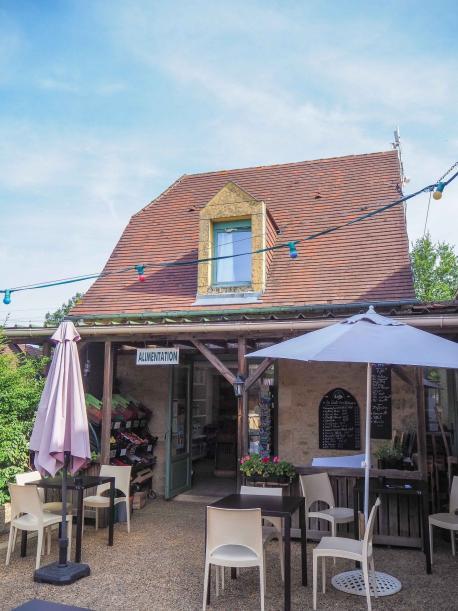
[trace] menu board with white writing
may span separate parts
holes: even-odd
[[[319,449],[342,450],[360,450],[360,416],[359,407],[354,397],[344,389],[337,388],[328,392],[323,398],[320,403],[319,410]]]
[[[382,364],[372,364],[372,390],[371,413],[371,437],[375,439],[391,439],[392,435],[392,400],[391,377],[391,366]]]

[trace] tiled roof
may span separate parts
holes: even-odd
[[[107,263],[104,271],[120,270],[130,265],[176,260],[183,261],[197,258],[199,234],[199,212],[214,195],[231,180],[264,203],[281,231],[278,240],[289,241],[348,220],[400,197],[400,179],[397,152],[390,151],[377,153],[183,176],[156,199],[132,217]],[[274,251],[267,281],[266,290],[259,303],[260,307],[381,301],[401,301],[415,298],[408,252],[408,242],[402,205],[384,213],[331,234],[298,246],[299,257],[292,261],[286,249]],[[71,314],[81,315],[196,310],[197,264],[179,267],[146,269],[146,281],[140,284],[134,272],[110,275],[97,279]],[[213,306],[217,312],[222,306]],[[226,306],[235,309],[241,306]],[[207,305],[201,309],[212,309]]]

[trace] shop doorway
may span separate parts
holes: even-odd
[[[192,471],[191,488],[190,493],[199,496],[222,496],[235,491],[236,487],[237,455],[237,400],[232,386],[207,362],[195,361],[193,368],[191,422],[191,451]]]

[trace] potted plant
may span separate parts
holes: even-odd
[[[294,466],[285,460],[281,460],[277,455],[272,458],[258,454],[244,456],[240,461],[240,472],[248,479],[254,481],[259,481],[285,483],[290,483],[294,477],[296,473]]]
[[[388,443],[382,445],[375,451],[375,455],[378,460],[378,468],[383,469],[403,469],[403,455],[401,450],[396,446],[392,446]]]

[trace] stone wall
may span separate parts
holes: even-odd
[[[157,461],[154,471],[153,487],[158,494],[163,495],[165,487],[165,436],[168,426],[169,400],[169,393],[171,366],[144,367],[136,365],[136,354],[126,355],[120,354],[118,358],[117,369],[117,379],[121,394],[128,394],[142,403],[152,411],[152,416],[148,426],[151,434],[159,438],[155,448],[155,453]]]
[[[357,364],[339,364],[303,363],[296,361],[281,361],[277,363],[279,387],[278,412],[279,423],[278,432],[278,452],[281,457],[289,460],[297,465],[304,465],[309,463],[313,457],[350,454],[353,452],[324,450],[319,450],[319,404],[325,394],[335,388],[343,388],[352,394],[357,401],[360,409],[361,437],[361,450],[352,453],[362,453],[364,449],[366,386],[366,366]],[[404,430],[416,430],[416,404],[415,387],[402,382],[394,372],[392,378],[392,409],[393,429]],[[372,440],[372,448],[375,449],[384,440]],[[413,381],[413,371],[405,367],[405,371]]]

